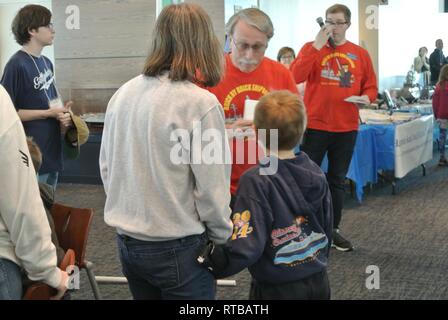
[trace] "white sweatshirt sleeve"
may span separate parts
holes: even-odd
[[[106,150],[108,149],[107,143],[108,145],[107,137],[110,135],[106,133],[108,129],[106,121],[105,120],[103,131],[100,150],[99,161],[100,173],[103,184],[103,187],[107,196],[108,192],[108,167],[107,154]]]
[[[51,240],[51,232],[40,195],[36,176],[26,141],[24,130],[10,99],[1,86],[0,88],[0,116],[4,119],[0,119],[0,149],[2,153],[0,160],[0,179],[1,183],[0,202],[0,224],[4,225],[4,232],[9,233],[10,241],[14,247],[15,254],[22,266],[27,272],[30,279],[36,281],[42,281],[55,288],[60,284],[61,274],[57,266],[56,250]]]
[[[224,123],[224,115],[221,107],[217,105],[210,110],[193,128],[191,146],[191,167],[195,180],[195,187],[194,194],[196,207],[201,221],[205,224],[208,236],[212,240],[218,244],[225,243],[232,233],[232,223],[230,219],[231,211],[229,207],[230,201],[230,175],[231,171],[230,156],[230,151]]]

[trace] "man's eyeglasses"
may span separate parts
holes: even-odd
[[[254,53],[261,53],[265,51],[267,47],[267,45],[261,44],[250,45],[246,43],[244,43],[236,42],[232,37],[232,41],[236,47],[238,51],[243,52],[248,51],[246,50],[252,49]]]
[[[280,59],[283,60],[293,60],[294,58],[294,56],[290,55],[284,55],[283,57],[282,55]]]
[[[338,21],[336,22],[331,21],[327,20],[324,22],[329,25],[340,27],[347,24],[348,23],[347,21],[343,22]]]

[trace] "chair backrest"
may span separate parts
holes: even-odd
[[[76,265],[80,268],[86,267],[84,261],[88,235],[93,214],[93,209],[86,209],[70,207],[55,203],[51,210],[55,225],[56,232],[60,245],[64,250],[73,249],[75,253],[76,261]]]
[[[55,289],[42,282],[37,282],[30,285],[27,289],[23,298],[25,300],[48,300],[57,293]],[[75,253],[72,249],[68,249],[59,267],[62,270],[67,270],[67,267],[75,264]]]

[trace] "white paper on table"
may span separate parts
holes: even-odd
[[[344,101],[357,104],[367,105],[365,98],[363,98],[360,96],[351,96],[345,99],[344,100]]]
[[[246,120],[251,120],[251,122],[254,118],[254,114],[256,105],[258,102],[258,100],[256,100],[246,99],[245,102],[243,119]]]

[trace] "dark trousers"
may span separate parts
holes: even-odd
[[[214,276],[205,268],[198,263],[196,259],[208,239],[203,235],[194,235],[175,240],[155,242],[143,241],[123,235],[117,235],[118,247],[123,273],[128,281],[130,290],[135,300],[157,300],[161,299],[172,300],[194,299],[211,300],[215,299],[216,288]]]
[[[327,273],[325,270],[301,280],[278,285],[257,283],[259,282],[252,280],[249,299],[252,300],[329,300],[331,295],[330,292],[330,287]]]
[[[341,221],[344,197],[344,185],[345,179],[351,160],[357,136],[357,131],[345,132],[338,133],[309,129],[305,133],[303,141],[300,149],[306,153],[316,164],[320,166],[326,152],[328,157],[328,167],[327,178],[332,198],[334,217],[334,228],[338,228]]]

